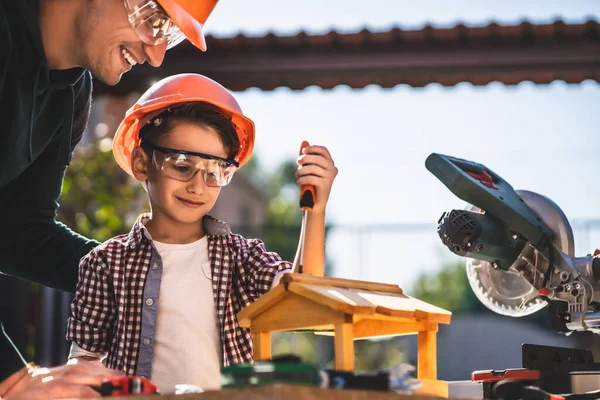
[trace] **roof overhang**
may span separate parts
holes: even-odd
[[[580,24],[568,24],[558,21],[551,24],[537,25],[526,22],[512,26],[489,25],[482,27],[469,27],[458,25],[451,28],[426,27],[420,30],[406,31],[396,28],[383,32],[329,33],[320,35],[299,34],[285,37],[271,34],[260,37],[248,37],[241,35],[229,38],[207,37],[208,52],[202,53],[187,42],[169,51],[162,66],[156,69],[146,64],[135,68],[124,76],[117,86],[111,87],[95,82],[95,93],[125,94],[134,91],[143,91],[153,82],[166,76],[186,72],[195,72],[209,76],[235,92],[254,87],[264,90],[286,87],[297,90],[315,85],[328,90],[340,84],[359,89],[371,84],[386,88],[404,84],[414,87],[422,87],[433,82],[450,87],[461,82],[482,85],[497,81],[507,85],[514,85],[524,81],[543,84],[558,80],[570,83],[579,83],[585,80],[600,81],[600,30],[598,22],[590,21]]]

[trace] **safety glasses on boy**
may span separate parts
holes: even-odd
[[[141,40],[148,45],[158,45],[163,43],[167,43],[167,50],[175,46],[185,39],[185,36],[170,18],[161,6],[155,0],[124,0],[125,6],[128,13],[128,18],[131,25],[134,29]]]
[[[147,142],[142,142],[142,146],[152,150],[152,164],[165,176],[183,182],[187,182],[193,179],[199,171],[202,171],[204,183],[208,186],[217,187],[225,186],[230,183],[232,177],[239,165],[236,161],[202,153],[193,152],[163,147]]]

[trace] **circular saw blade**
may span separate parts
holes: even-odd
[[[507,271],[494,268],[489,262],[475,259],[468,258],[466,265],[467,276],[472,289],[477,298],[488,308],[496,313],[509,316],[518,317],[529,315],[545,307],[547,303],[540,298],[537,290],[516,271]]]
[[[475,259],[467,258],[466,267],[467,276],[473,292],[483,304],[491,310],[499,314],[515,317],[523,317],[534,313],[547,305],[547,302],[541,299],[536,288],[532,285],[516,271],[496,269],[489,262]],[[573,233],[567,218],[562,211],[556,204],[546,197],[530,191],[516,191],[521,198],[555,234],[553,244],[564,253],[570,256],[574,255],[574,246]],[[469,205],[466,209],[480,211],[482,210]]]

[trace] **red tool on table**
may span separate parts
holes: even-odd
[[[127,376],[108,380],[102,383],[100,387],[94,388],[99,392],[102,397],[137,395],[146,395],[157,394],[158,389],[159,388],[146,378],[138,376]]]
[[[302,210],[302,218],[300,238],[300,246],[299,263],[297,271],[299,273],[303,273],[304,255],[307,217],[308,211],[312,209],[316,200],[316,193],[314,185],[303,185],[301,188],[299,205]],[[302,155],[302,150],[310,144],[306,141],[303,141],[300,150],[300,155]]]

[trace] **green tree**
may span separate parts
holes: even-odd
[[[265,172],[256,157],[239,172],[245,177],[254,183],[265,195],[268,200],[267,205],[266,220],[262,230],[261,238],[265,243],[268,249],[277,252],[284,260],[294,260],[299,242],[299,236],[301,228],[301,211],[299,205],[299,190],[296,184],[296,172],[298,167],[295,160],[287,160],[283,162],[271,173]],[[325,275],[331,276],[333,272],[333,263],[330,259],[326,259]]]
[[[268,180],[268,186],[267,191],[269,198],[267,207],[266,220],[264,235],[264,240],[269,247],[280,254],[284,260],[293,260],[297,250],[301,225],[301,213],[298,202],[298,189],[295,183],[295,174],[297,167],[294,161],[285,161],[271,174]]]
[[[119,234],[128,232],[140,212],[147,211],[148,207],[143,188],[124,172],[120,168],[114,159],[109,146],[107,142],[101,141],[79,146],[65,176],[57,219],[63,222],[77,232],[97,240],[102,241]]]
[[[421,274],[412,289],[411,296],[453,312],[454,313],[481,311],[486,309],[473,293],[466,274],[464,261],[457,261],[445,265],[439,272]]]

